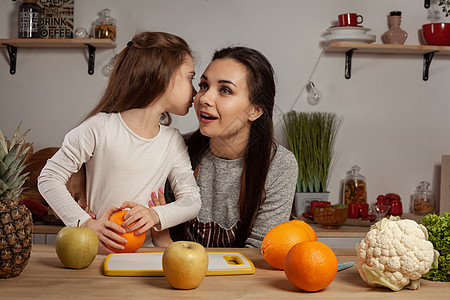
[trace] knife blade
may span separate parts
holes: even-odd
[[[338,266],[338,270],[337,270],[338,272],[344,270],[353,266],[354,264],[354,262],[347,262],[343,263],[339,263]]]

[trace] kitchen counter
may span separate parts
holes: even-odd
[[[339,272],[332,284],[322,291],[315,293],[306,293],[294,287],[287,279],[283,271],[274,269],[264,261],[258,249],[231,249],[211,248],[207,251],[237,251],[243,253],[254,263],[256,270],[255,274],[247,275],[207,276],[199,287],[193,290],[174,290],[168,283],[164,277],[112,277],[103,275],[103,264],[107,254],[98,254],[94,262],[88,268],[77,270],[65,268],[60,262],[52,245],[33,245],[31,258],[25,270],[17,277],[4,280],[0,280],[0,295],[1,300],[18,299],[102,299],[145,299],[168,298],[177,299],[181,298],[204,299],[268,298],[273,299],[299,297],[314,299],[441,299],[447,298],[450,291],[449,283],[421,280],[421,287],[417,290],[403,290],[399,292],[393,292],[384,288],[374,288],[367,285],[360,277],[356,265],[346,270]],[[356,261],[356,253],[354,249],[334,249],[339,263],[351,261]],[[162,252],[163,248],[143,248],[138,252]]]

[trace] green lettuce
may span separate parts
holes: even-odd
[[[433,267],[430,271],[422,276],[425,279],[436,281],[450,281],[450,212],[444,212],[440,217],[435,214],[431,214],[424,217],[420,221],[427,229],[429,236],[429,240],[433,245],[435,250],[437,250],[440,254],[437,263],[437,267]]]

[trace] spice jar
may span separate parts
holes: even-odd
[[[424,215],[429,214],[434,212],[435,208],[433,192],[429,189],[430,183],[426,181],[422,181],[419,185],[414,193],[413,202],[413,213],[417,215]]]
[[[390,205],[390,207],[389,214],[393,216],[401,216],[403,212],[402,206],[401,199],[399,195],[394,193],[390,193],[385,195],[386,199],[389,199]]]
[[[354,202],[363,203],[367,203],[367,199],[366,184],[365,177],[359,173],[360,167],[356,165],[349,170],[345,179],[344,196],[344,201],[345,205],[349,205],[349,204]]]
[[[95,38],[109,38],[114,41],[116,38],[116,20],[110,16],[110,9],[104,9],[99,13],[100,17],[95,21],[95,30],[94,34]]]

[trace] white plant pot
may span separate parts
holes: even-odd
[[[310,210],[310,205],[311,201],[328,201],[329,196],[329,192],[326,192],[322,193],[295,193],[294,204],[294,216],[298,218],[300,216],[305,212],[309,212]]]

